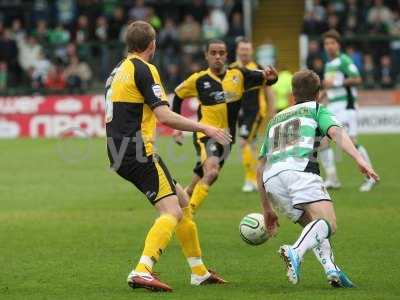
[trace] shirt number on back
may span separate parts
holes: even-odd
[[[273,131],[273,145],[272,152],[283,150],[287,147],[294,145],[299,141],[300,135],[300,119],[294,119],[284,124],[281,124],[275,127]]]

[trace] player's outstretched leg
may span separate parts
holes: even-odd
[[[219,166],[219,161],[218,157],[213,156],[206,159],[203,164],[203,170],[204,174],[202,178],[196,185],[193,191],[192,195],[190,199],[190,205],[192,214],[196,213],[198,209],[201,205],[207,196],[208,195],[209,187],[214,183],[218,176],[220,167]]]
[[[335,287],[345,287],[349,288],[354,287],[354,285],[344,272],[337,266],[334,260],[334,256],[331,244],[329,239],[325,239],[316,247],[312,249],[316,258],[320,263],[323,268],[328,280],[329,284]],[[303,214],[298,223],[304,227],[313,220],[307,214]]]
[[[160,211],[160,216],[154,223],[147,235],[142,255],[136,267],[128,276],[127,281],[129,286],[133,288],[144,288],[153,291],[160,291],[169,292],[173,289],[158,279],[153,273],[153,266],[159,259],[169,242],[178,223],[182,217],[182,212],[176,195],[172,195],[164,198],[155,204],[155,207]]]
[[[194,174],[192,178],[192,179],[191,183],[187,186],[186,186],[184,190],[190,198],[192,195],[195,187],[200,180],[202,178],[199,175],[195,174]]]
[[[312,249],[317,259],[320,263],[324,270],[328,280],[329,284],[334,287],[340,287],[351,288],[355,286],[345,273],[336,265],[334,261],[334,257],[331,245],[329,239],[325,239],[316,247]]]
[[[183,212],[183,216],[176,228],[176,234],[192,272],[191,277],[191,285],[219,284],[226,283],[226,281],[220,277],[214,272],[207,269],[202,260],[202,256],[197,227],[192,218],[192,214],[188,205],[188,196],[181,187],[177,183],[176,189]]]
[[[369,191],[375,186],[376,182],[375,180],[371,178],[372,179],[365,178],[365,179],[362,185],[360,186],[359,191],[362,192],[367,192]],[[368,153],[365,147],[359,144],[356,144],[357,149],[362,156],[365,160],[367,162],[372,166],[371,161],[369,157]]]
[[[298,283],[300,276],[300,268],[301,262],[306,251],[310,250],[319,245],[320,242],[324,239],[329,238],[331,230],[328,222],[324,219],[316,219],[305,226],[300,236],[296,242],[292,246],[286,245],[280,246],[279,253],[286,264],[287,270],[287,275],[290,282],[294,284]]]

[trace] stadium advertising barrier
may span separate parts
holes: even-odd
[[[77,134],[88,137],[105,137],[104,118],[104,95],[84,95],[80,96],[68,95],[65,96],[32,96],[10,97],[0,97],[0,138],[54,138]],[[360,133],[400,133],[400,105],[395,105],[400,97],[399,92],[380,92],[379,97],[374,97],[374,92],[363,92],[360,98],[380,100],[375,102],[366,101],[369,105],[360,107],[358,124]],[[183,103],[182,111],[184,115],[196,120],[198,103],[194,98]],[[170,135],[173,130],[161,124],[157,127],[160,135]]]
[[[87,136],[104,136],[104,97],[100,95],[86,95],[84,96],[36,96],[8,97],[0,98],[0,137],[7,138],[16,138],[20,137],[31,138],[48,138],[59,137],[66,134],[73,129],[79,129],[78,131]]]
[[[104,95],[67,95],[65,96],[30,96],[8,97],[0,97],[0,138],[56,138],[65,136],[78,135],[82,137],[105,137],[104,110]],[[172,134],[172,130],[166,126],[160,125],[158,128],[158,133],[164,135]],[[185,104],[183,112],[187,115],[192,114],[194,118],[196,114],[196,109],[190,109],[189,101]]]

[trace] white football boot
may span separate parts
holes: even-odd
[[[245,181],[245,182],[242,188],[242,192],[249,193],[253,192],[257,192],[257,185],[253,182],[249,181]]]
[[[373,179],[372,178],[368,179],[366,178],[362,184],[359,189],[360,192],[367,192],[371,191],[374,186],[375,186],[377,182]]]
[[[328,189],[339,189],[341,188],[341,184],[339,180],[335,179],[336,180],[330,179],[326,179],[324,182],[324,184],[327,190]]]

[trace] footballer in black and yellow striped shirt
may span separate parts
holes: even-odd
[[[165,197],[175,193],[175,187],[172,179],[161,158],[153,153],[153,146],[156,127],[156,118],[152,110],[158,106],[169,105],[156,67],[134,54],[130,54],[113,71],[107,83],[107,100],[112,105],[112,109],[106,117],[106,129],[107,137],[112,140],[118,153],[121,149],[125,152],[121,161],[115,161],[115,155],[111,155],[112,144],[108,143],[108,151],[110,160],[119,175],[136,185],[147,197],[153,204]],[[148,175],[147,179],[143,180],[143,173]]]
[[[194,145],[198,157],[198,161],[193,171],[195,174],[192,181],[187,190],[191,197],[190,205],[194,213],[207,195],[209,186],[217,179],[218,173],[229,153],[235,138],[238,113],[241,106],[241,100],[245,91],[255,88],[259,88],[265,84],[271,85],[277,81],[277,73],[272,67],[265,70],[251,70],[244,68],[226,68],[225,65],[227,57],[227,48],[225,42],[218,40],[212,40],[207,43],[205,51],[205,56],[209,67],[205,70],[192,74],[175,89],[175,94],[173,104],[173,111],[180,113],[181,104],[184,99],[195,97],[200,101],[198,112],[199,122],[228,130],[233,137],[233,141],[231,145],[224,146],[199,133],[194,134]],[[181,132],[175,132],[174,134],[177,141],[181,138]]]
[[[202,133],[224,144],[229,144],[232,140],[224,131],[218,128],[192,121],[173,112],[169,109],[164,90],[156,67],[148,62],[153,57],[155,49],[155,30],[146,22],[138,21],[127,25],[126,42],[129,54],[112,72],[106,83],[106,126],[108,155],[113,169],[121,176],[136,186],[150,201],[158,211],[160,215],[155,221],[147,235],[141,258],[135,268],[128,276],[128,284],[133,288],[144,288],[154,291],[172,291],[171,287],[154,277],[152,271],[154,265],[158,260],[175,232],[191,269],[191,284],[196,285],[219,283],[226,282],[217,275],[208,271],[202,260],[196,225],[193,221],[189,206],[189,200],[187,195],[184,191],[173,179],[159,156],[154,153],[153,145],[157,119],[167,125],[176,129]]]
[[[270,86],[262,86],[264,87],[248,90],[243,95],[238,120],[238,124],[240,140],[239,142],[242,154],[242,161],[244,172],[244,184],[242,188],[242,192],[257,192],[257,185],[256,175],[258,152],[256,146],[257,133],[264,128],[267,121],[267,117],[273,116],[275,112],[275,106],[273,97]],[[252,70],[261,69],[263,68],[253,60],[253,46],[250,40],[243,37],[236,40],[236,61],[229,66],[232,68],[244,68]]]

